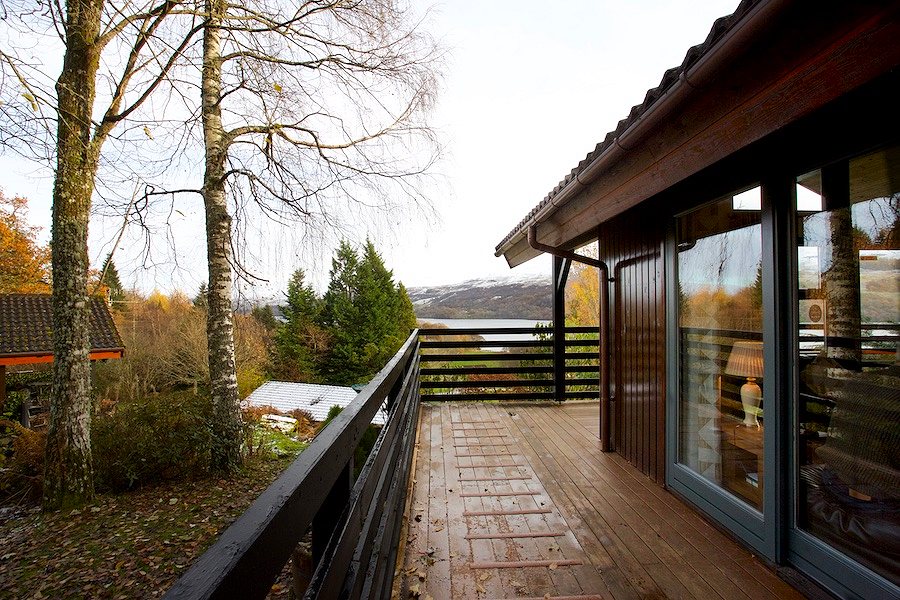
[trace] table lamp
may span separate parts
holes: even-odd
[[[761,389],[755,380],[763,376],[763,342],[741,340],[734,343],[725,370],[726,374],[739,377],[745,377],[748,381],[740,388],[740,394],[744,415],[744,425],[748,427],[759,427],[758,416],[758,409],[762,395]]]

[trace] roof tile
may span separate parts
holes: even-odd
[[[732,14],[716,20],[704,42],[690,48],[680,66],[671,68],[664,73],[659,85],[647,91],[643,102],[633,107],[627,117],[619,122],[617,128],[611,132],[570,172],[544,198],[517,226],[510,231],[496,247],[497,252],[511,239],[525,229],[531,219],[542,209],[552,201],[555,196],[592,163],[594,159],[615,143],[616,138],[623,133],[655,104],[678,80],[682,74],[690,70],[745,14],[762,0],[743,0]]]
[[[48,354],[53,352],[52,308],[50,294],[0,294],[0,356],[28,354]],[[98,298],[91,298],[89,330],[92,350],[124,350],[124,345],[105,302]]]

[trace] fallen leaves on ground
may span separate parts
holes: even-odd
[[[101,494],[94,505],[78,510],[42,513],[36,508],[12,512],[16,516],[0,523],[0,597],[28,598],[141,598],[160,597],[186,570],[189,565],[234,521],[289,463],[290,459],[253,462],[241,473],[229,479],[210,479],[159,485],[124,494]]]

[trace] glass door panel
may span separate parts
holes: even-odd
[[[754,187],[702,207],[679,218],[676,228],[680,388],[678,411],[678,462],[757,509],[762,510],[764,479],[764,408],[761,404],[763,382],[762,321],[762,268],[761,189]]]
[[[797,527],[893,582],[900,585],[900,344],[900,148],[895,147],[805,174],[797,179],[797,251],[799,395],[797,401]]]

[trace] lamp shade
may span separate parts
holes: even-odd
[[[759,378],[763,376],[763,342],[741,340],[735,342],[733,346],[726,366],[725,373],[729,375],[752,378]]]

